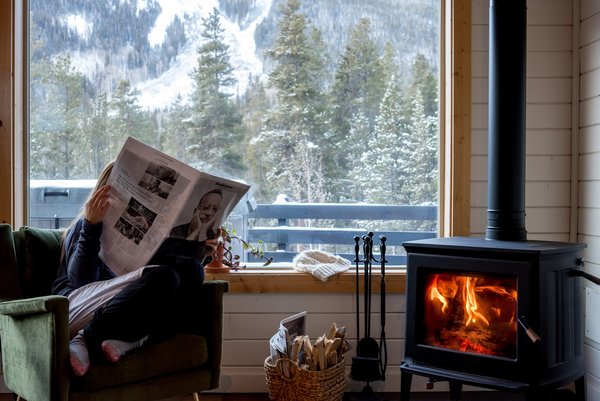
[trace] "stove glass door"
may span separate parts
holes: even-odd
[[[425,274],[423,284],[422,335],[421,344],[469,353],[479,354],[514,359],[517,355],[517,299],[517,277],[477,272],[473,273],[452,271],[436,271]]]

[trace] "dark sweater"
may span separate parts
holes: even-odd
[[[63,246],[64,255],[61,259],[58,272],[57,277],[52,286],[52,294],[63,295],[69,294],[72,290],[96,281],[109,279],[116,276],[102,261],[99,256],[100,246],[100,238],[102,231],[102,223],[92,224],[83,218],[80,218],[68,231],[64,239]]]

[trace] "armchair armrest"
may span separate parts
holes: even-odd
[[[69,383],[68,357],[69,353],[68,314],[68,298],[61,296],[46,296],[34,298],[2,302],[0,304],[0,330],[4,379],[7,388],[24,398],[30,400],[66,401],[68,399]]]
[[[198,317],[200,322],[200,334],[204,336],[207,342],[207,347],[209,351],[209,358],[208,363],[214,373],[211,377],[211,388],[217,388],[219,384],[222,351],[223,319],[223,301],[224,293],[228,292],[229,288],[229,282],[222,280],[211,280],[204,282],[200,296],[201,308],[201,315]]]
[[[50,312],[55,313],[60,313],[66,298],[67,297],[54,295],[55,296],[47,296],[32,298],[0,302],[0,315],[13,316],[11,317],[23,316],[40,313]],[[68,314],[68,302],[65,312]]]

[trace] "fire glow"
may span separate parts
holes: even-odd
[[[517,307],[516,278],[461,275],[441,273],[427,275],[425,288],[424,327],[424,344],[453,349],[458,351],[506,357],[513,357],[516,353]]]

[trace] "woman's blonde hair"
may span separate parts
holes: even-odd
[[[66,235],[72,227],[76,224],[79,219],[83,216],[85,208],[85,203],[91,198],[93,194],[106,184],[111,173],[114,165],[116,161],[113,160],[106,165],[101,172],[98,178],[95,186],[88,196],[86,200],[82,205],[78,214],[71,222],[69,226],[62,232],[60,265],[63,261],[65,256],[64,242]]]
[[[74,218],[68,227],[64,230],[63,235],[63,239],[71,227],[83,216],[85,209],[85,204],[93,195],[96,192],[102,187],[107,184],[110,175],[114,167],[115,161],[113,160],[106,165],[101,172],[98,178],[94,188],[89,194],[85,202],[81,206],[78,214]]]

